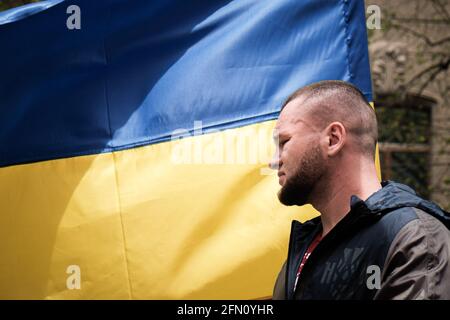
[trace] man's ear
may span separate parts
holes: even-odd
[[[327,126],[324,132],[326,139],[327,144],[326,148],[326,152],[329,157],[332,157],[338,154],[343,147],[346,141],[346,130],[342,123],[338,122],[333,122]]]

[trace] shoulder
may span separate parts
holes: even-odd
[[[392,259],[397,256],[407,259],[413,259],[422,258],[427,260],[427,269],[431,269],[443,259],[448,261],[450,248],[450,231],[439,220],[427,213],[419,209],[411,208],[415,213],[418,218],[413,220],[403,226],[396,235],[390,247],[388,254],[387,259]]]
[[[406,223],[399,229],[390,245],[383,269],[382,279],[383,287],[378,294],[378,298],[391,299],[450,299],[450,231],[438,220],[429,214],[417,208],[403,208],[410,214],[414,214],[416,218]]]
[[[411,235],[416,237],[422,236],[428,238],[432,235],[438,235],[445,238],[450,234],[450,232],[444,224],[432,215],[420,209],[413,207],[400,207],[402,208],[395,209],[382,216],[378,222],[374,224],[375,231],[378,235],[378,237],[386,239],[390,244],[391,248],[400,242],[404,242],[408,239],[407,235]]]
[[[450,246],[450,231],[445,227],[443,223],[431,215],[417,208],[404,208],[412,214],[413,212],[416,218],[410,220],[399,229],[391,245],[389,252],[391,254],[395,251],[404,248],[408,248],[412,245],[418,246],[426,248],[428,253],[437,253],[436,250],[442,246]]]
[[[431,268],[438,262],[439,258],[449,259],[450,243],[450,231],[445,227],[443,223],[431,215],[419,209],[410,207],[399,209],[397,214],[394,213],[389,220],[398,219],[404,221],[398,225],[398,229],[394,236],[389,248],[386,259],[386,263],[392,262],[396,259],[407,260],[421,258],[427,260],[427,268]]]

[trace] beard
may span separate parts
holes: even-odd
[[[278,193],[279,201],[283,204],[289,206],[296,205],[300,206],[309,203],[310,196],[313,189],[317,182],[323,175],[325,166],[324,164],[324,160],[321,155],[320,146],[316,145],[311,148],[299,162],[297,168],[292,177],[286,179],[284,184]]]

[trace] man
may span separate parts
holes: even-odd
[[[272,160],[270,167],[277,168],[281,188],[278,194],[280,202],[289,206],[311,204],[320,212],[321,216],[303,223],[293,220],[287,259],[280,272],[276,282],[273,295],[273,299],[450,299],[450,215],[436,205],[419,197],[407,186],[392,182],[379,182],[374,161],[377,138],[377,123],[374,111],[360,91],[351,84],[341,81],[323,81],[301,88],[289,97],[283,106],[275,129],[279,139],[277,158]]]

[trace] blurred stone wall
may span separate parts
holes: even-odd
[[[444,0],[366,0],[366,8],[371,5],[377,5],[381,11],[381,29],[368,30],[373,84],[375,100],[390,97],[388,104],[399,104],[403,101],[406,107],[411,107],[415,97],[418,102],[429,101],[431,106],[431,116],[429,177],[428,181],[431,198],[446,209],[450,208],[450,69],[450,0]]]

